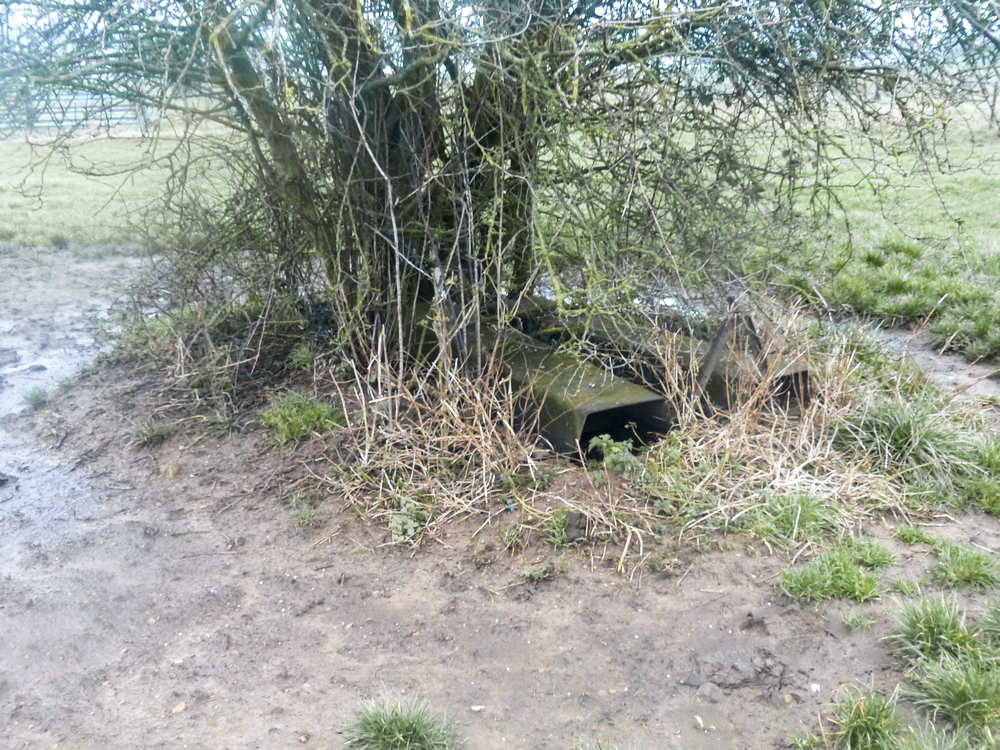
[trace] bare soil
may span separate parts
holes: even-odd
[[[818,608],[784,600],[774,586],[789,560],[726,537],[710,550],[681,549],[667,572],[616,576],[609,562],[576,551],[564,554],[558,576],[527,584],[517,571],[552,552],[536,545],[511,558],[489,534],[471,539],[480,519],[418,549],[387,545],[386,532],[361,523],[341,498],[326,498],[319,527],[303,534],[291,525],[285,490],[310,464],[272,447],[257,432],[207,439],[197,429],[154,448],[134,448],[127,439],[149,411],[149,384],[114,366],[93,370],[38,409],[21,404],[27,388],[54,382],[94,357],[93,324],[138,261],[127,256],[0,246],[0,406],[0,565],[0,746],[14,748],[339,748],[342,724],[361,699],[387,691],[421,696],[451,716],[469,748],[778,748],[817,728],[846,682],[893,688],[902,677],[882,638],[891,626],[892,601],[872,605],[880,620],[869,630],[852,631],[841,622],[850,605],[835,603]],[[942,519],[934,534],[998,551],[1000,531],[996,518]],[[888,521],[876,520],[867,530],[894,548],[904,561],[891,575],[916,578],[932,563],[926,552],[895,544]]]

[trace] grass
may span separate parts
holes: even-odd
[[[295,491],[291,496],[289,500],[290,520],[293,527],[302,531],[314,528],[319,524],[319,509],[323,499],[315,492]]]
[[[40,386],[36,386],[28,389],[23,396],[23,403],[33,409],[38,408],[46,404],[49,400],[50,396],[49,391],[45,388]]]
[[[464,746],[458,739],[450,720],[442,714],[432,709],[426,701],[413,698],[398,698],[387,696],[380,699],[367,701],[355,711],[344,730],[345,747],[351,750],[458,750]]]
[[[932,718],[944,717],[956,726],[976,730],[988,736],[1000,727],[1000,668],[995,659],[990,662],[944,655],[940,659],[924,662],[910,692],[915,704],[930,711]]]
[[[898,527],[896,531],[896,536],[899,540],[908,545],[920,544],[924,544],[933,546],[936,542],[923,527],[912,525]]]
[[[835,598],[845,599],[861,603],[879,598],[883,592],[883,588],[877,578],[869,569],[893,564],[894,559],[889,553],[874,542],[844,542],[818,556],[806,565],[784,571],[782,575],[781,590],[792,599],[819,601]]]
[[[261,414],[261,421],[269,430],[273,439],[280,444],[295,442],[315,434],[324,432],[342,424],[343,419],[337,410],[328,403],[316,398],[293,392],[280,397],[273,405]]]
[[[933,661],[945,656],[959,657],[964,655],[980,653],[980,632],[966,624],[966,618],[955,599],[932,599],[922,598],[915,601],[901,604],[897,613],[897,626],[888,639],[896,652],[913,668],[928,660]]]
[[[834,748],[848,750],[886,750],[891,747],[900,723],[896,712],[897,694],[886,695],[871,688],[854,689],[846,688],[834,711],[833,722],[836,727],[833,744]]]
[[[169,177],[169,169],[165,157],[177,148],[178,140],[169,133],[160,133],[156,138],[122,137],[72,138],[53,152],[40,141],[30,143],[16,139],[0,140],[0,240],[36,246],[51,246],[72,251],[75,246],[142,245],[152,229],[149,216],[143,217],[143,210],[156,204]],[[199,154],[185,173],[202,190],[216,192],[223,190],[226,173],[208,154]]]
[[[931,574],[934,581],[943,586],[954,588],[985,590],[996,588],[1000,583],[1000,572],[994,555],[968,547],[948,542],[939,542],[934,548],[939,561],[932,569]]]
[[[848,159],[824,177],[842,209],[814,237],[813,250],[783,258],[780,282],[818,306],[853,311],[884,323],[914,326],[926,324],[937,346],[961,351],[971,358],[1000,355],[1000,330],[991,324],[1000,314],[1000,290],[995,281],[1000,272],[996,239],[1000,234],[1000,219],[988,211],[980,196],[1000,190],[1000,177],[992,166],[997,156],[997,143],[984,119],[954,117],[951,127],[960,134],[951,141],[946,170],[935,172],[915,161],[881,171],[877,186]],[[853,135],[844,133],[848,143]]]

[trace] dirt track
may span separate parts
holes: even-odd
[[[295,464],[250,434],[217,441],[170,440],[156,449],[129,448],[126,438],[143,413],[143,390],[119,372],[90,375],[43,408],[5,417],[0,427],[0,575],[0,746],[15,748],[340,748],[338,729],[360,699],[387,690],[421,695],[452,716],[470,748],[687,748],[772,748],[817,728],[817,715],[828,713],[840,684],[862,681],[891,689],[900,678],[882,642],[887,618],[870,631],[851,632],[840,622],[847,605],[833,604],[821,611],[775,600],[774,582],[787,561],[734,547],[679,560],[670,573],[622,579],[608,565],[569,555],[565,573],[541,584],[523,584],[516,572],[531,561],[486,548],[494,564],[477,567],[467,529],[418,551],[381,547],[381,534],[357,524],[339,497],[326,500],[322,527],[306,536],[293,530],[279,498]],[[42,274],[35,251],[0,249],[0,350],[17,351],[0,392],[8,414],[28,380],[53,371],[29,369],[44,356],[78,365],[88,357],[87,319],[110,300],[108,279],[120,280],[131,265],[110,257],[75,268],[73,250],[45,255]],[[994,519],[969,518],[934,533],[1000,550],[1000,532]],[[930,563],[917,552],[897,547],[909,577]]]

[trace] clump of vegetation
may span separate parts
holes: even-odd
[[[289,499],[289,506],[291,522],[296,529],[303,530],[314,528],[319,522],[319,511],[322,499],[319,493],[303,491],[295,491]]]
[[[896,535],[899,540],[908,545],[919,544],[924,544],[933,546],[936,542],[934,538],[928,534],[926,530],[922,527],[913,525],[900,526],[896,530]]]
[[[176,424],[151,416],[138,423],[132,430],[131,441],[134,445],[145,447],[154,447],[163,443],[176,432]]]
[[[781,590],[794,599],[818,601],[834,598],[841,598],[859,602],[871,601],[881,596],[883,588],[876,577],[867,569],[893,565],[894,557],[875,542],[869,541],[859,542],[845,541],[817,557],[806,565],[784,571],[782,575]]]
[[[937,660],[944,655],[957,657],[980,652],[980,633],[976,629],[968,627],[965,616],[955,599],[934,599],[923,598],[901,604],[897,614],[897,627],[889,639],[895,651],[913,668],[927,660]]]
[[[431,513],[424,504],[411,497],[400,497],[397,512],[392,515],[389,521],[389,526],[393,541],[397,543],[410,542],[417,539],[431,517]]]
[[[280,397],[273,405],[261,413],[261,421],[270,431],[273,439],[280,444],[295,442],[314,434],[324,432],[342,424],[343,420],[339,412],[328,403],[317,398],[293,392]]]
[[[895,693],[886,695],[872,688],[860,689],[846,688],[834,711],[833,721],[836,727],[834,734],[833,747],[839,750],[886,750],[891,747],[900,725],[897,715],[897,697]]]
[[[460,750],[464,745],[459,740],[451,721],[444,715],[432,709],[425,700],[387,696],[377,700],[369,700],[356,710],[344,729],[345,746],[351,750]]]
[[[932,577],[939,584],[948,587],[984,590],[995,588],[1000,584],[1000,570],[993,555],[962,545],[941,541],[936,544],[935,552],[939,560],[932,570]]]
[[[36,386],[28,389],[23,396],[23,403],[33,409],[38,408],[46,404],[50,397],[48,390],[43,387]]]

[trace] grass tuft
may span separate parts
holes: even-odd
[[[262,412],[261,419],[264,425],[268,427],[274,440],[281,444],[298,441],[313,434],[326,431],[342,424],[342,417],[331,405],[317,399],[296,393],[290,393],[280,398],[272,407]]]
[[[984,590],[995,588],[1000,584],[1000,570],[993,555],[964,546],[948,542],[939,542],[934,549],[939,559],[931,572],[934,580],[941,585],[953,588]]]
[[[834,598],[840,598],[858,602],[870,601],[879,598],[883,590],[875,576],[867,570],[858,555],[856,543],[844,543],[820,555],[807,565],[783,572],[781,587],[785,594],[795,599],[818,601]]]
[[[462,746],[449,719],[432,709],[425,700],[396,698],[388,696],[378,700],[366,701],[355,713],[348,723],[344,732],[346,748],[350,750],[458,750]]]
[[[965,615],[960,610],[956,600],[942,598],[937,600],[921,599],[901,604],[897,616],[897,628],[887,638],[912,669],[925,662],[937,660],[944,656],[958,657],[970,654],[978,654],[981,650],[978,631],[967,626]]]
[[[900,722],[896,714],[897,694],[886,695],[872,688],[856,689],[846,688],[834,711],[833,721],[836,726],[833,747],[845,750],[886,750],[894,745]]]
[[[926,661],[921,666],[921,674],[910,691],[916,704],[930,710],[933,717],[943,716],[959,727],[968,727],[991,734],[1000,727],[1000,668],[995,661],[985,663],[977,659],[944,655],[935,661]]]

